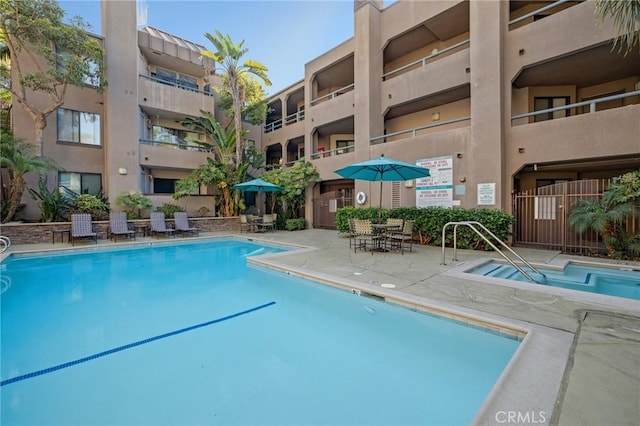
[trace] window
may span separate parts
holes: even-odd
[[[569,105],[570,97],[534,97],[534,111],[538,111],[553,108]],[[534,116],[534,122],[546,121],[552,119],[563,118],[569,116],[569,110],[565,109]]]
[[[58,141],[71,142],[92,145],[101,145],[101,135],[100,114],[81,112],[62,108],[58,108],[57,113],[57,135]]]
[[[154,178],[153,183],[153,193],[158,194],[173,194],[175,191],[175,186],[177,179]]]
[[[58,177],[59,187],[68,189],[78,194],[83,194],[98,195],[102,191],[101,180],[101,175],[99,174],[84,173],[64,172],[59,172]]]
[[[354,148],[353,146],[355,141],[351,140],[337,140],[336,142],[337,154],[341,154],[349,152],[353,152]]]
[[[96,87],[100,86],[100,79],[97,74],[99,70],[99,66],[97,62],[92,59],[86,59],[84,60],[86,67],[86,71],[83,75],[82,80],[85,85]],[[56,46],[57,60],[57,71],[62,72],[66,72],[66,64],[70,59],[70,53],[60,50]]]

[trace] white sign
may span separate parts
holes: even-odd
[[[438,206],[452,208],[453,194],[453,161],[452,156],[439,157],[417,160],[416,165],[423,167],[428,168],[430,173],[430,177],[416,179],[416,207],[421,208]]]
[[[482,183],[477,185],[477,205],[495,205],[495,183]]]

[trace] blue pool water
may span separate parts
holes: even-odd
[[[252,424],[298,425],[303,424],[361,425],[382,424],[469,424],[519,345],[517,340],[430,315],[423,314],[274,271],[246,265],[246,257],[281,250],[235,239],[215,242],[180,244],[50,256],[11,256],[2,266],[2,275],[11,281],[2,294],[1,379],[2,425]]]
[[[545,278],[529,273],[539,284],[600,294],[640,300],[640,272],[627,267],[600,267],[579,265],[570,263],[562,270],[538,268]],[[489,262],[467,272],[474,274],[525,282],[529,282],[515,267],[497,262]],[[525,272],[530,272],[526,267]]]

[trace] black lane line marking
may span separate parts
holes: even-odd
[[[92,355],[68,362],[44,369],[4,380],[0,382],[0,387],[16,382],[28,379],[53,372],[79,364],[83,363],[109,355],[118,352],[155,341],[170,337],[214,324],[257,311],[258,310],[274,305],[277,302],[273,301],[244,311],[243,311],[223,317],[177,330],[166,333],[128,344],[114,348]]]

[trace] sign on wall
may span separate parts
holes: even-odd
[[[428,168],[430,172],[430,177],[416,179],[416,207],[421,208],[438,206],[451,208],[453,200],[453,161],[452,156],[439,157],[417,160],[416,165]]]
[[[482,183],[477,185],[477,205],[495,205],[495,183]]]

